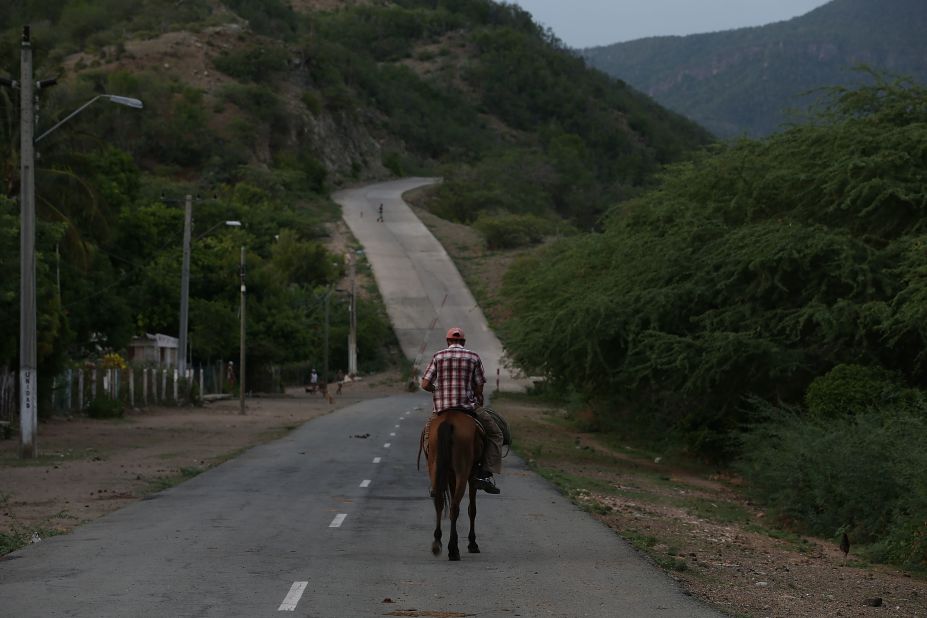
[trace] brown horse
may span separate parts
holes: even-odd
[[[440,554],[442,533],[441,526],[442,514],[447,506],[451,529],[448,541],[448,558],[453,561],[460,560],[457,529],[456,525],[464,492],[469,485],[469,506],[468,511],[470,523],[468,552],[479,553],[474,526],[476,514],[476,486],[470,480],[474,465],[482,458],[483,440],[474,417],[463,411],[450,410],[442,413],[431,423],[428,439],[427,459],[430,479],[433,490],[436,524],[431,552],[436,556]]]

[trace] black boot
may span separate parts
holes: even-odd
[[[471,482],[475,484],[476,488],[490,494],[497,495],[501,493],[501,490],[495,485],[492,473],[488,470],[481,467],[478,467],[474,472]]]

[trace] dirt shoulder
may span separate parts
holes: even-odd
[[[29,541],[35,533],[41,537],[65,533],[78,526],[209,469],[258,444],[278,438],[311,419],[362,400],[393,395],[404,391],[399,372],[374,375],[344,386],[340,395],[335,395],[332,402],[298,388],[288,389],[286,396],[248,399],[246,415],[239,415],[239,400],[226,400],[189,408],[155,408],[128,411],[122,420],[96,420],[81,416],[54,418],[39,425],[40,457],[31,461],[17,458],[18,440],[0,440],[0,556]]]
[[[858,559],[852,552],[846,560],[835,542],[796,535],[778,530],[744,497],[734,478],[720,476],[711,471],[680,468],[621,444],[611,444],[605,436],[577,431],[561,412],[540,404],[505,396],[494,404],[512,424],[517,450],[533,469],[555,484],[577,504],[622,536],[665,570],[695,596],[732,615],[758,617],[884,616],[927,617],[927,579],[891,568],[868,564]],[[879,608],[866,604],[881,599]]]

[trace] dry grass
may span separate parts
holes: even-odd
[[[578,431],[563,412],[538,403],[509,397],[494,402],[512,425],[517,450],[530,466],[556,485],[578,505],[617,532],[672,575],[694,595],[736,616],[879,616],[889,608],[893,616],[927,617],[927,581],[891,568],[866,564],[852,558],[845,562],[836,542],[799,536],[778,529],[742,495],[735,480],[712,470],[668,464],[652,454],[642,453],[629,446],[612,443],[607,436]],[[882,597],[884,608],[866,606],[866,600]]]

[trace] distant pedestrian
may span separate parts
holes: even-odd
[[[337,382],[338,386],[337,385],[336,395],[340,395],[342,393],[343,383],[344,385],[345,376],[344,372],[339,369],[336,375]]]
[[[229,386],[230,390],[234,390],[237,380],[236,373],[233,361],[229,361],[226,370],[226,380]]]
[[[315,368],[312,368],[309,375],[308,384],[305,390],[310,393],[315,393],[318,388],[318,374]]]
[[[379,206],[378,211],[378,216],[377,221],[380,222],[384,222],[383,211],[383,205],[382,202]]]

